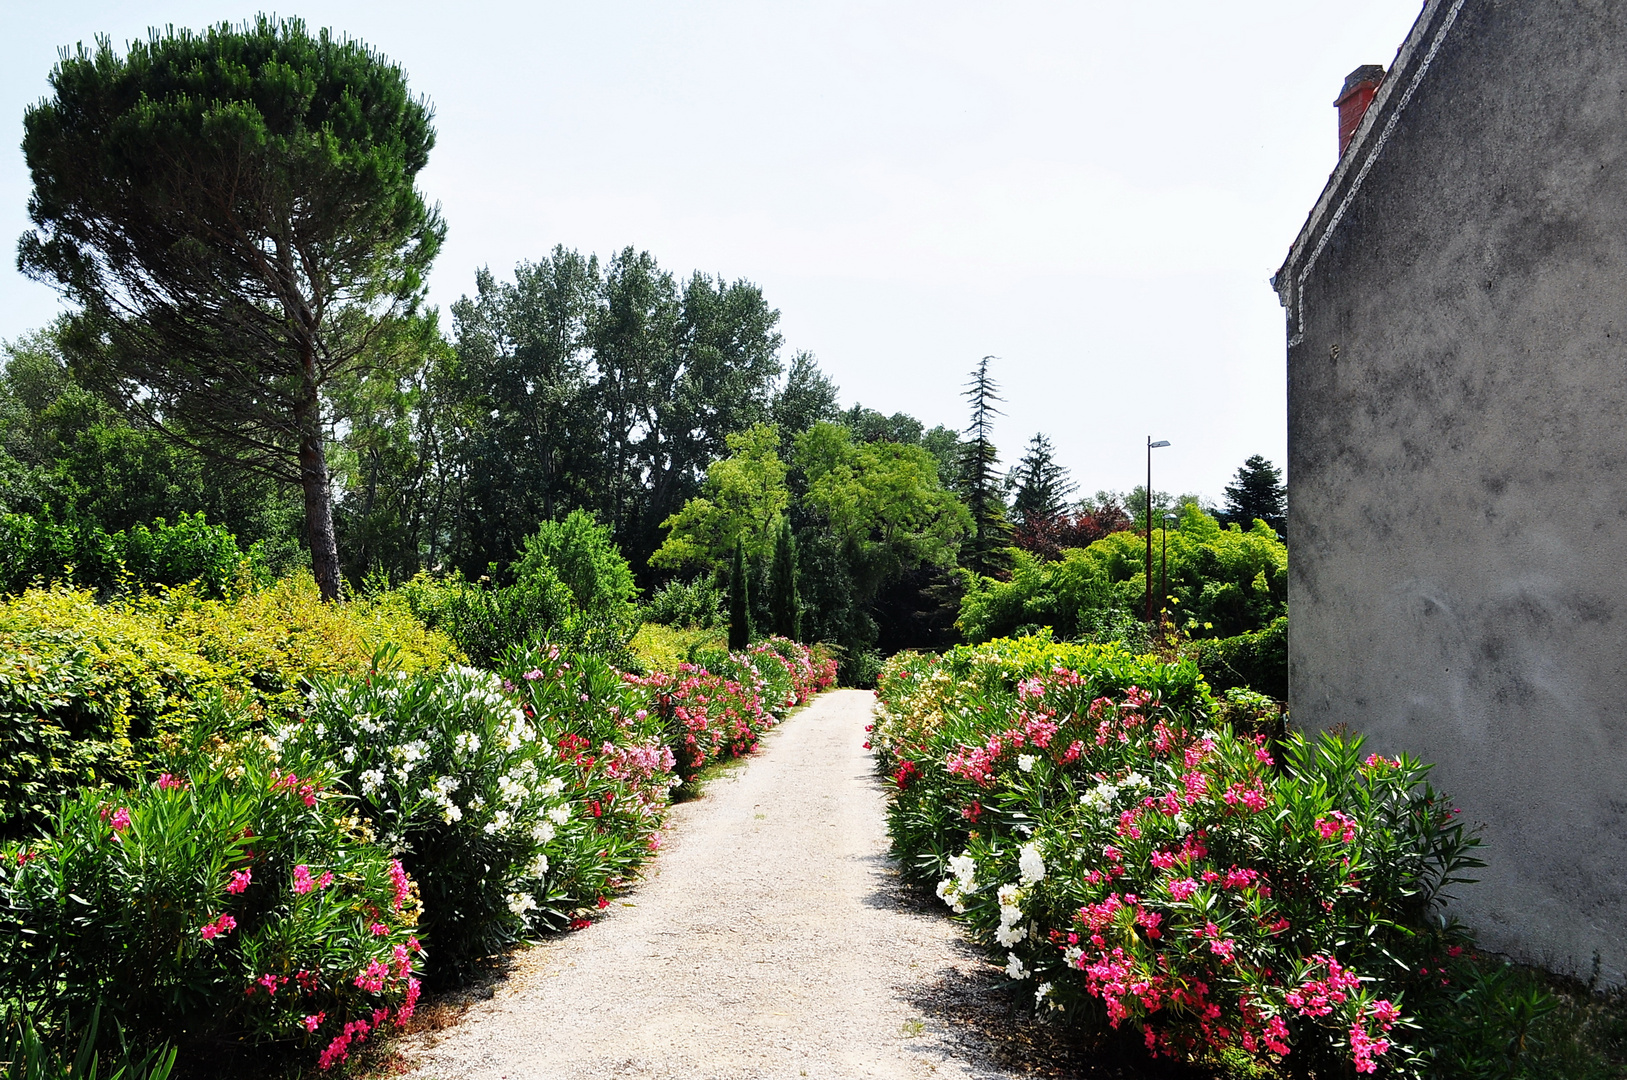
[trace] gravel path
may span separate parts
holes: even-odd
[[[595,926],[521,952],[510,975],[452,1028],[412,1038],[404,1048],[417,1076],[450,1080],[594,1080],[611,1077],[717,1080],[960,1077],[996,1080],[1017,1076],[1069,1074],[1052,1048],[1037,1047],[1002,995],[988,993],[1000,975],[966,946],[944,915],[902,891],[886,853],[882,790],[862,743],[873,699],[867,691],[827,692],[767,736],[759,753],[737,772],[711,781],[703,798],[674,808],[666,845],[644,881]]]

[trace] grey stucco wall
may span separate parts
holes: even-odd
[[[1289,388],[1290,699],[1296,720],[1313,728],[1345,723],[1382,752],[1407,751],[1437,764],[1435,779],[1487,839],[1480,885],[1458,887],[1459,913],[1491,947],[1586,977],[1597,958],[1606,982],[1627,981],[1627,4],[1530,0],[1466,0],[1417,89],[1295,297],[1301,319],[1290,319]]]

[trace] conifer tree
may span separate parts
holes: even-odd
[[[1286,529],[1286,488],[1282,482],[1282,471],[1261,455],[1253,455],[1237,470],[1233,483],[1225,488],[1222,518],[1228,524],[1235,523],[1246,530],[1257,520],[1263,520],[1280,536],[1284,536]]]
[[[1013,522],[1020,528],[1034,529],[1061,516],[1067,510],[1067,498],[1076,488],[1065,468],[1055,461],[1053,444],[1045,434],[1037,433],[1031,441],[1024,457],[1012,474],[1015,490],[1012,507]]]
[[[796,583],[796,550],[795,539],[788,519],[781,517],[777,528],[769,582],[772,633],[794,640],[801,640],[801,602]]]
[[[1004,400],[998,394],[998,384],[989,376],[988,365],[993,356],[984,356],[974,370],[963,395],[972,405],[972,420],[965,431],[969,438],[963,445],[959,492],[973,518],[973,532],[963,548],[962,565],[978,574],[996,576],[1008,569],[1011,529],[1006,517],[1001,478],[997,470],[999,456],[992,440],[993,418],[1002,414],[996,405]]]
[[[730,621],[728,644],[732,651],[746,648],[754,636],[751,620],[751,611],[747,570],[743,544],[736,542],[729,589]]]

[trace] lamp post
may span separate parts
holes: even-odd
[[[1162,636],[1163,624],[1162,613],[1168,598],[1167,587],[1167,535],[1172,523],[1178,520],[1178,516],[1173,513],[1167,513],[1163,516],[1164,526],[1162,537],[1161,582],[1160,607],[1160,630]]]
[[[1144,565],[1146,586],[1145,591],[1145,620],[1149,622],[1153,620],[1153,607],[1151,583],[1152,527],[1152,492],[1151,469],[1151,449],[1167,447],[1171,444],[1167,440],[1153,441],[1149,434],[1147,441],[1146,525],[1146,556]]]

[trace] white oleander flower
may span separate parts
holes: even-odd
[[[555,826],[550,822],[543,821],[534,826],[532,833],[533,839],[540,844],[551,842],[555,835]]]
[[[557,825],[563,825],[568,821],[570,814],[569,806],[565,804],[560,804],[551,808],[548,812],[548,817]]]
[[[537,906],[535,898],[530,893],[515,893],[509,895],[507,899],[508,907],[514,915],[519,916],[530,910],[535,910]]]
[[[1021,850],[1019,861],[1019,867],[1020,877],[1023,884],[1034,884],[1044,879],[1046,871],[1043,860],[1036,845],[1030,844],[1024,846]]]
[[[1027,978],[1029,973],[1016,953],[1012,952],[1008,954],[1008,962],[1004,970],[1009,977],[1015,980]]]
[[[1035,998],[1036,1007],[1043,1003],[1053,989],[1053,985],[1050,981],[1040,984],[1036,991]]]
[[[955,913],[964,913],[965,909],[959,882],[953,878],[946,878],[938,885],[937,894]]]
[[[364,770],[359,779],[363,794],[370,796],[382,788],[385,778],[383,772],[377,769]]]
[[[533,861],[529,868],[529,874],[533,877],[541,877],[547,873],[549,869],[549,861],[546,855],[539,853]]]
[[[1001,946],[1009,948],[1023,940],[1027,935],[1026,927],[1010,926],[1002,918],[1002,923],[997,929],[995,935],[996,940]],[[1018,912],[1019,919],[1022,913]]]
[[[1032,772],[1037,758],[1033,755],[1020,755],[1017,760],[1018,769],[1026,773]]]

